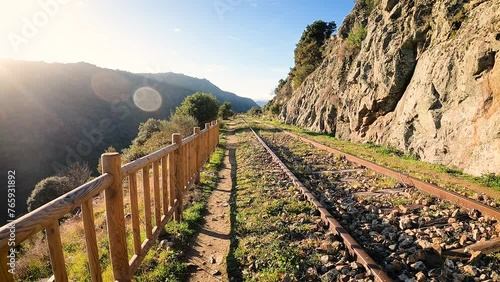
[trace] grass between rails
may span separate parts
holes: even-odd
[[[319,242],[313,234],[318,231],[317,218],[311,215],[314,210],[310,203],[302,199],[299,192],[275,164],[271,160],[267,153],[248,131],[237,133],[239,144],[236,150],[237,176],[236,182],[238,186],[232,196],[232,241],[230,253],[228,257],[228,272],[235,281],[293,281],[316,280],[307,276],[308,269],[317,265],[320,259]]]
[[[221,134],[221,143],[202,171],[200,177],[200,184],[195,187],[190,201],[186,206],[183,212],[183,221],[179,223],[170,222],[165,226],[166,236],[173,244],[169,249],[159,248],[159,243],[152,247],[133,278],[137,281],[183,281],[186,275],[186,266],[181,260],[183,252],[187,242],[196,232],[206,210],[206,205],[209,194],[216,186],[218,169],[223,160],[225,142],[224,135]],[[68,275],[71,281],[91,281],[86,248],[82,218],[77,215],[65,219],[61,224],[61,238]],[[41,232],[23,243],[19,253],[15,279],[19,281],[36,281],[50,277],[52,273],[45,235]],[[112,270],[110,265],[109,242],[106,232],[107,228],[105,214],[104,197],[100,196],[94,199],[94,214],[100,261],[101,265],[103,281],[113,281]],[[129,255],[133,253],[133,240],[130,225],[130,220],[127,220],[127,243]],[[128,185],[124,181],[124,196],[125,214],[130,213],[130,201],[128,197]],[[144,223],[144,202],[139,200],[140,221]],[[143,200],[143,192],[142,183],[138,183],[138,198]],[[141,226],[141,241],[146,238],[144,230]],[[153,214],[152,222],[156,221]]]
[[[287,125],[274,120],[272,121],[245,117],[255,128],[265,128],[268,126],[276,126],[342,151],[405,173],[412,176],[438,185],[444,188],[455,191],[464,193],[471,197],[475,193],[484,193],[491,197],[495,198],[497,205],[500,205],[500,175],[489,174],[481,176],[474,176],[464,173],[457,169],[421,161],[413,156],[406,154],[395,148],[375,144],[371,142],[360,144],[338,139],[332,136],[302,129],[296,126]]]

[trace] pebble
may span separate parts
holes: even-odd
[[[405,281],[409,280],[409,277],[407,275],[403,274],[399,275],[398,277],[401,281]]]
[[[500,281],[500,276],[497,272],[493,271],[491,274],[491,279],[494,281]]]
[[[458,273],[453,273],[452,275],[455,281],[461,281],[465,280],[465,275]]]
[[[433,268],[435,269],[431,269],[428,273],[428,276],[431,277],[436,277],[440,276],[442,272],[441,273],[441,269],[437,268]]]
[[[407,248],[409,247],[414,243],[412,238],[410,237],[406,238],[400,243],[400,248]]]
[[[426,277],[424,273],[420,271],[421,272],[418,272],[415,276],[416,281],[418,282],[422,282],[427,281]]]
[[[214,276],[218,276],[222,274],[219,270],[216,270],[212,272],[213,277]]]
[[[465,265],[463,269],[465,273],[470,275],[474,277],[478,274],[478,272],[476,268],[476,267],[469,265]]]
[[[320,259],[323,264],[326,264],[333,259],[333,256],[329,255],[322,255]]]
[[[418,271],[422,271],[426,268],[424,263],[422,261],[418,261],[410,265],[412,268]]]

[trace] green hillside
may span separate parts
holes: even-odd
[[[170,83],[147,76],[116,70],[104,69],[87,63],[65,64],[50,64],[42,62],[28,62],[8,60],[1,60],[0,65],[0,170],[5,171],[12,168],[17,168],[17,208],[19,213],[24,213],[26,199],[36,183],[43,178],[54,174],[57,170],[77,161],[87,161],[95,171],[99,155],[111,145],[120,150],[129,146],[132,139],[136,136],[139,124],[150,118],[167,119],[186,96],[193,94],[198,87],[188,88]],[[161,104],[151,105],[159,109],[152,111],[144,111],[134,103],[134,93],[142,87],[146,87],[151,92],[157,91],[161,97]],[[220,102],[231,101],[236,109],[244,111],[256,104],[233,94],[229,95],[214,93]],[[141,96],[136,96],[137,104],[146,103],[142,108],[150,110],[148,101],[141,101]],[[189,82],[189,77],[185,76],[185,83]],[[0,220],[5,222],[1,215]]]

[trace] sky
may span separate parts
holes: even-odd
[[[102,67],[140,73],[174,72],[207,79],[224,90],[257,100],[270,99],[279,79],[285,78],[294,63],[293,51],[305,27],[316,20],[335,21],[338,27],[354,5],[354,0],[140,0],[0,0],[0,57],[22,60],[69,63],[86,62]]]

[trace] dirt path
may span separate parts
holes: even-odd
[[[229,129],[227,133],[227,148],[221,169],[219,172],[219,181],[216,188],[209,197],[207,206],[208,212],[204,224],[201,228],[198,235],[192,240],[190,250],[187,254],[187,260],[191,273],[188,281],[228,281],[226,258],[230,245],[230,208],[229,201],[233,184],[231,174],[233,167],[229,152],[233,149],[237,139],[230,130],[233,124],[228,124]]]

